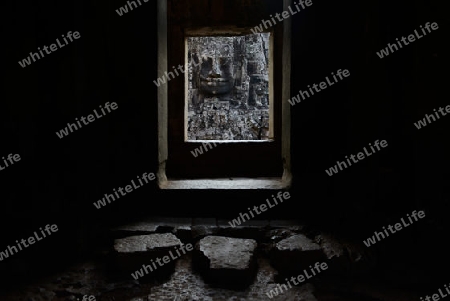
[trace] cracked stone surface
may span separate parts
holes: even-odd
[[[180,247],[182,243],[173,233],[161,233],[159,234],[155,234],[132,236],[120,239],[116,239],[114,243],[114,252],[111,257],[111,271],[117,276],[129,277],[129,273],[141,268],[143,264],[149,265],[151,261],[157,258],[162,258],[167,255],[169,255],[169,250],[175,250],[176,247]],[[158,269],[145,278],[162,275],[166,275],[172,271],[175,263],[171,260],[169,263]]]
[[[280,251],[317,251],[321,249],[319,245],[315,243],[304,235],[300,234],[296,234],[296,235],[290,237],[282,240],[277,243],[276,245],[276,249]]]
[[[127,237],[122,239],[118,239],[115,241],[114,248],[118,253],[124,253],[145,252],[163,248],[171,248],[179,246],[183,243],[174,235],[169,233],[165,233],[163,234],[157,234],[143,235]]]
[[[244,270],[249,268],[255,250],[257,246],[256,241],[251,239],[242,239],[225,237],[215,236],[209,236],[200,240],[199,245],[199,249],[210,261],[209,269],[231,269]]]
[[[123,225],[111,229],[109,234],[112,239],[124,238],[131,236],[145,235],[159,233],[172,233],[185,243],[192,241],[192,234],[191,223],[192,219],[188,218],[173,219],[167,218],[165,219],[161,218],[156,220],[144,221],[136,222]]]
[[[326,258],[321,247],[316,243],[304,235],[302,234],[295,234],[276,243],[274,247],[271,249],[270,253],[273,266],[277,268],[282,274],[290,275],[309,267],[307,266],[316,262],[322,261]]]
[[[142,232],[155,233],[160,225],[144,222],[137,222],[139,223],[135,223],[121,226],[111,230],[114,232]]]
[[[219,236],[207,236],[199,241],[196,245],[195,252],[194,263],[196,267],[211,283],[215,283],[226,286],[232,285],[240,286],[249,284],[254,276],[256,270],[256,266],[254,254],[258,243],[252,239],[244,239]]]

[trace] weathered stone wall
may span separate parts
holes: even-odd
[[[268,77],[269,55],[269,33],[229,37],[192,37],[188,39],[188,56],[189,60],[188,81],[188,140],[264,140],[269,138],[269,86]]]

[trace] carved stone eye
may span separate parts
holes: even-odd
[[[221,58],[220,61],[221,66],[226,66],[230,63],[230,59],[228,58]]]

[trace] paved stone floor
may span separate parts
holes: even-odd
[[[408,301],[419,300],[420,294],[410,289],[395,289],[392,285],[383,284],[371,277],[342,277],[338,274],[330,277],[324,277],[318,275],[308,282],[285,290],[276,297],[269,298],[267,293],[286,281],[277,282],[279,273],[273,266],[268,255],[264,250],[269,244],[259,241],[259,251],[255,253],[257,265],[257,272],[253,283],[241,290],[215,287],[205,283],[203,276],[192,267],[192,253],[188,253],[177,259],[175,263],[175,270],[168,278],[156,280],[134,280],[129,273],[118,276],[112,276],[109,271],[108,248],[98,250],[92,259],[72,265],[67,269],[29,284],[13,287],[0,287],[0,301],[50,301],[83,300],[83,296],[94,296],[96,300],[103,301],[186,301],[195,300],[201,301],[285,300],[300,301]],[[266,234],[260,237],[268,237],[277,241],[303,233],[313,239],[318,236],[306,231],[301,227],[285,226],[281,223],[273,228],[256,228]],[[155,226],[146,223],[127,228],[134,234],[165,232],[177,233],[172,226],[163,225]],[[193,242],[203,237],[213,234],[211,229],[206,226],[195,230],[196,235],[201,233]],[[179,236],[191,233],[189,227],[185,225],[178,225]],[[254,235],[250,228],[242,228],[240,234],[245,236]],[[315,240],[324,248],[329,248],[328,244]],[[328,271],[323,271],[325,276]],[[121,236],[127,235],[122,232]]]
[[[307,283],[301,286],[295,286],[276,297],[271,299],[265,294],[278,285],[274,281],[275,270],[271,266],[267,259],[259,258],[258,263],[259,268],[255,282],[246,289],[239,291],[211,287],[205,283],[200,275],[192,271],[190,255],[181,258],[177,262],[175,271],[167,281],[160,283],[140,283],[136,280],[118,281],[111,281],[105,273],[98,261],[82,263],[73,266],[65,272],[17,289],[9,293],[0,295],[0,300],[10,301],[51,301],[82,300],[84,295],[92,295],[101,301],[188,301],[192,300],[217,301],[269,300],[316,301],[404,301],[419,300],[419,295],[403,290],[397,290],[370,282],[349,283],[343,284]]]

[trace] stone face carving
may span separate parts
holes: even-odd
[[[268,80],[269,50],[269,33],[238,36],[192,37],[188,38],[188,58],[190,63],[188,73],[188,110],[187,131],[189,140],[264,140],[269,138],[269,84]]]
[[[195,80],[197,81],[196,85],[200,91],[209,96],[218,95],[229,94],[234,86],[234,77],[235,77],[233,65],[234,60],[233,56],[234,52],[233,38],[225,37],[219,38],[199,38],[200,40],[205,39],[206,44],[199,44],[202,46],[198,48],[198,52],[193,54],[195,60],[199,62],[200,66],[195,71],[196,76]]]

